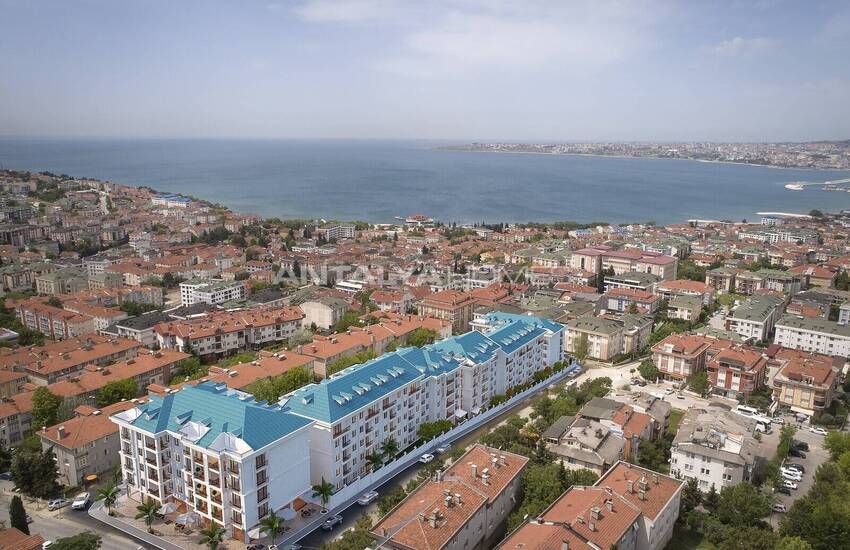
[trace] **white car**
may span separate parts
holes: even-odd
[[[781,474],[784,479],[793,481],[798,482],[802,481],[802,475],[797,472],[783,471],[782,470]]]
[[[826,436],[828,432],[824,429],[820,427],[816,427],[812,426],[814,427],[810,427],[810,432],[811,432],[818,435]]]
[[[48,502],[48,510],[53,511],[61,508],[68,505],[71,502],[67,499],[63,498],[54,499]]]
[[[779,503],[777,504],[772,505],[772,511],[776,513],[784,513],[788,512],[784,504]]]
[[[669,388],[665,388],[664,393],[668,395],[674,393],[674,391],[673,389],[668,387]]]
[[[362,495],[357,501],[358,504],[362,506],[366,506],[372,503],[378,498],[379,494],[377,491],[371,491]]]
[[[436,454],[443,454],[449,451],[451,447],[452,446],[448,443],[445,444],[436,448],[435,451]]]
[[[74,499],[71,506],[75,510],[85,510],[89,503],[91,498],[90,493],[86,492],[77,495]]]
[[[420,463],[425,464],[429,463],[434,460],[435,456],[434,455],[429,453],[422,454],[419,460]]]
[[[787,488],[792,490],[796,490],[799,486],[797,484],[791,481],[786,479],[787,480],[783,480],[782,485]]]

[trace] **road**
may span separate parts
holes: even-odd
[[[53,541],[59,538],[75,535],[86,530],[96,532],[102,536],[101,550],[128,550],[140,548],[154,548],[142,544],[135,540],[91,517],[84,511],[73,510],[68,506],[56,511],[47,511],[46,502],[23,497],[25,510],[34,520],[29,526],[31,534],[40,534],[44,539]],[[0,520],[4,521],[9,527],[9,506],[12,496],[13,483],[9,481],[0,481]]]

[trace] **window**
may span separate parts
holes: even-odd
[[[269,498],[268,497],[268,486],[266,485],[262,487],[257,491],[257,501],[260,502],[264,501]]]
[[[263,484],[267,482],[267,474],[265,470],[256,473],[256,484],[259,485]]]
[[[265,454],[261,454],[255,458],[255,466],[257,470],[263,468],[267,465],[266,458]]]
[[[258,518],[262,519],[263,518],[268,514],[268,503],[262,503],[258,508]]]

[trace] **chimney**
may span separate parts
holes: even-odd
[[[627,481],[627,493],[630,494],[634,493],[634,481],[630,479],[628,480]]]
[[[450,495],[446,495],[444,498],[445,505],[447,508],[451,508],[453,503],[452,496]]]
[[[639,498],[641,501],[645,501],[646,499],[646,494],[645,490],[642,489],[639,493]]]
[[[588,529],[592,532],[596,531],[595,527],[595,523],[591,521],[591,522],[588,523]]]
[[[62,425],[57,428],[57,435],[60,440],[65,437],[66,433],[66,431],[64,425]]]
[[[606,507],[609,513],[614,511],[613,510],[614,506],[613,505],[613,499],[610,499],[606,501]]]
[[[436,529],[438,520],[439,520],[440,514],[439,510],[437,508],[433,509],[428,519],[430,524],[432,528]]]
[[[570,550],[570,544],[568,540],[563,540],[561,544],[561,550]]]
[[[595,506],[591,508],[591,519],[597,521],[600,519],[600,509]]]
[[[500,455],[499,457],[500,461],[503,466],[506,465],[506,456],[504,455]]]
[[[477,465],[473,463],[470,463],[472,476],[473,478],[477,478]]]
[[[658,474],[654,473],[653,472],[652,479],[654,485],[659,485],[659,479]]]
[[[455,503],[459,506],[462,502],[460,493],[455,493],[454,495],[455,499]]]

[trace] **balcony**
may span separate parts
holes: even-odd
[[[232,508],[241,510],[242,506],[241,505],[241,498],[235,495],[231,497],[231,501],[230,503]]]
[[[228,466],[228,470],[230,473],[238,475],[240,472],[239,463],[234,462],[230,461]]]
[[[208,482],[210,486],[218,487],[222,486],[220,484],[220,478],[217,476],[213,476],[211,475]]]
[[[240,481],[238,477],[232,476],[229,479],[228,484],[229,488],[234,491],[240,491]]]
[[[220,465],[218,460],[210,460],[207,465],[208,469],[218,471],[220,470]]]

